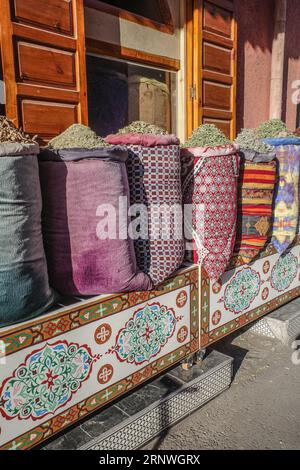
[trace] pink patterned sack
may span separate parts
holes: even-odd
[[[163,146],[170,145],[179,145],[179,139],[174,135],[161,135],[143,134],[131,133],[122,134],[112,135],[107,136],[105,140],[109,143],[114,145],[140,145],[144,147],[153,147],[163,145]]]
[[[178,217],[167,219],[175,206],[182,210],[182,200],[180,170],[181,170],[179,141],[174,135],[161,135],[122,134],[107,137],[106,142],[116,144],[126,144],[129,151],[129,156],[126,162],[130,189],[130,198],[131,204],[143,204],[146,208],[146,220],[141,223],[148,226],[148,239],[141,237],[135,240],[135,251],[139,268],[150,277],[155,286],[162,282],[181,266],[184,256],[184,242],[182,230],[182,214]],[[164,230],[164,224],[168,227],[169,233],[165,239],[162,235],[160,229]],[[165,217],[159,220],[159,210],[164,210]],[[159,222],[163,219],[162,227]]]
[[[225,271],[233,252],[235,238],[237,211],[237,186],[239,167],[238,147],[234,145],[227,145],[213,147],[181,149],[182,171],[182,187],[184,204],[191,205],[190,217],[185,217],[186,239],[188,230],[192,250],[188,256],[190,260],[203,266],[211,280],[217,280]]]

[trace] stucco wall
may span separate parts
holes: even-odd
[[[274,18],[274,0],[235,0],[238,25],[238,65],[237,88],[237,129],[244,127],[254,127],[263,121],[269,119],[271,60]],[[292,95],[295,91],[292,87],[294,80],[300,80],[300,29],[299,25],[300,13],[300,0],[288,0],[284,74],[282,118],[291,130],[295,129],[296,123],[297,105],[292,102]]]
[[[239,0],[235,2],[238,27],[238,62],[237,85],[237,131],[243,127],[255,127],[261,122],[268,119],[269,115],[270,84],[271,64],[271,53],[273,32],[274,16],[273,0]]]
[[[285,61],[284,89],[283,102],[283,118],[286,122],[289,128],[293,130],[296,125],[297,105],[292,102],[292,96],[295,91],[292,87],[295,80],[300,80],[300,4],[299,0],[289,0],[288,2],[287,19]]]

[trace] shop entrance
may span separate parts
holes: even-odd
[[[236,72],[237,62],[236,58],[237,32],[234,10],[234,0],[188,0],[187,5],[187,115],[187,131],[188,135],[201,124],[215,124],[230,138],[235,138],[236,116],[235,104],[236,98]]]

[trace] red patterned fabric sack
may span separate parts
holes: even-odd
[[[239,164],[238,147],[234,144],[212,147],[181,149],[182,179],[183,203],[191,208],[189,218],[186,205],[185,219],[185,238],[190,240],[188,257],[191,261],[203,265],[210,279],[217,280],[225,271],[233,252],[235,237],[237,213],[237,184],[239,172]]]
[[[145,218],[141,217],[141,223],[143,227],[148,226],[148,238],[142,236],[135,240],[135,247],[137,262],[140,269],[149,276],[155,286],[162,282],[181,266],[184,256],[184,243],[182,227],[182,201],[180,167],[180,155],[179,140],[174,136],[151,136],[135,134],[127,134],[126,138],[122,135],[107,136],[106,142],[116,144],[120,142],[127,144],[129,155],[127,162],[131,204],[142,204],[146,209]],[[175,214],[176,209],[181,210]]]

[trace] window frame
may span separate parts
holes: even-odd
[[[92,8],[128,21],[134,22],[134,23],[157,30],[161,32],[173,35],[175,31],[174,29],[174,25],[170,9],[167,0],[157,0],[162,18],[163,18],[163,22],[158,22],[142,16],[121,8],[111,5],[100,0],[84,0],[85,7]]]
[[[141,67],[157,69],[167,73],[170,78],[170,74],[175,74],[179,71],[177,67],[168,67],[162,66],[155,61],[155,62],[150,61],[146,63],[145,60],[139,60],[141,61],[134,60],[130,57],[124,56],[116,56],[116,55],[101,53],[98,49],[97,51],[86,48],[86,56],[90,55],[91,56],[97,57],[100,59],[109,60],[113,62],[121,62],[135,66],[141,66]],[[169,106],[170,106],[169,123],[170,134],[175,133],[176,135],[177,131],[172,129],[177,129],[178,116],[177,103],[176,106],[176,111],[177,112],[173,113],[171,97],[170,95]],[[173,125],[172,116],[175,115],[175,125]],[[169,77],[168,82],[171,86],[171,80]],[[178,83],[176,79],[176,88],[177,90]],[[87,85],[87,95],[89,90]]]
[[[172,72],[179,72],[181,65],[180,60],[154,54],[118,45],[113,44],[87,37],[86,40],[86,53],[96,54],[105,58],[119,59],[146,66],[153,66]]]

